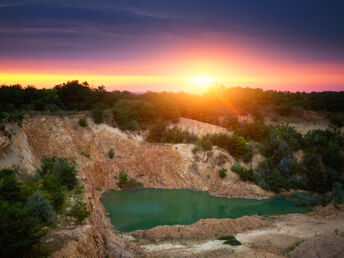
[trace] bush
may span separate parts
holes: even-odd
[[[234,236],[221,236],[223,237],[219,237],[218,240],[227,240],[223,243],[225,244],[234,246],[238,246],[241,245],[241,242],[237,240]]]
[[[75,163],[65,158],[60,158],[51,156],[47,156],[42,159],[42,166],[40,171],[39,169],[39,174],[42,176],[49,174],[53,174],[57,176],[59,179],[62,185],[65,185],[69,190],[73,189],[77,182],[76,175],[77,171],[76,173]]]
[[[149,142],[160,142],[164,135],[166,130],[166,124],[163,119],[159,119],[155,121],[155,122],[151,128],[148,133],[147,140]]]
[[[75,218],[80,225],[90,214],[90,213],[87,207],[87,204],[80,201],[77,201],[68,213],[67,215]]]
[[[342,187],[342,184],[338,182],[337,182],[333,183],[333,185],[331,195],[331,199],[334,200],[335,203],[343,203],[344,201],[344,195]]]
[[[117,124],[121,130],[136,130],[140,128],[146,127],[146,124],[149,124],[156,119],[161,118],[158,113],[154,109],[151,103],[140,101],[133,102],[120,102],[115,104],[112,111],[113,117]]]
[[[224,168],[218,171],[218,173],[220,178],[225,178],[227,174],[227,169],[224,169]]]
[[[344,126],[344,119],[341,117],[337,115],[332,115],[334,116],[330,116],[329,121],[332,125],[338,128],[340,128]]]
[[[254,154],[254,146],[252,144],[248,144],[247,150],[245,154],[243,156],[243,160],[246,164],[247,163],[251,161]]]
[[[183,130],[177,127],[172,127],[174,128],[168,128],[165,132],[163,136],[160,140],[160,142],[169,143],[190,143],[195,142],[198,138],[194,135],[185,130]]]
[[[43,222],[38,218],[31,215],[31,211],[27,208],[23,202],[9,202],[0,200],[0,233],[1,231],[0,238],[0,257],[21,257],[25,254],[29,254],[33,245],[39,243],[40,239],[44,236],[46,232],[43,228],[45,226]]]
[[[280,192],[282,188],[288,188],[288,186],[287,182],[277,169],[274,168],[274,164],[272,159],[268,159],[259,164],[258,168],[255,173],[255,179],[258,185],[264,189],[265,190],[269,191]]]
[[[73,189],[77,182],[75,164],[72,164],[68,162],[66,158],[61,158],[54,164],[53,169],[53,173],[57,175],[59,178],[61,182],[61,184],[66,186],[69,190]]]
[[[275,106],[275,110],[276,112],[277,113],[282,116],[289,116],[291,114],[292,110],[292,105],[288,103],[288,105],[286,102],[285,104],[281,104],[277,106]]]
[[[114,150],[111,148],[108,153],[108,157],[111,159],[113,159],[115,155]]]
[[[51,207],[48,202],[36,194],[27,200],[26,201],[25,196],[21,191],[21,184],[18,183],[16,176],[16,171],[12,169],[2,169],[0,172],[0,244],[0,257],[21,257],[25,254],[30,254],[32,246],[39,243],[40,239],[45,235],[46,231],[44,227],[53,222],[54,215],[51,212]]]
[[[206,137],[203,137],[196,142],[197,147],[200,147],[196,149],[198,150],[199,148],[202,149],[203,151],[207,151],[211,150],[213,145],[209,138],[210,137],[204,136]]]
[[[222,125],[224,127],[228,129],[229,130],[233,130],[239,126],[238,116],[233,113],[228,113],[225,117],[223,122]]]
[[[9,202],[20,201],[23,199],[22,197],[20,185],[16,177],[16,170],[12,169],[4,169],[0,170],[0,200],[9,201]]]
[[[219,134],[209,134],[203,137],[199,140],[198,139],[197,145],[201,147],[204,150],[210,150],[212,147],[214,145],[224,149],[225,150],[230,154],[235,157],[241,157],[246,154],[247,150],[248,152],[248,147],[247,143],[243,137],[236,136],[236,135],[232,136],[228,134],[221,133]]]
[[[313,207],[321,205],[324,206],[329,202],[329,198],[328,198],[324,195],[314,194],[312,195],[308,193],[302,192],[295,192],[289,195],[281,195],[274,197],[277,199],[281,199],[286,200],[292,202],[293,205],[301,207]]]
[[[119,173],[119,180],[118,184],[120,187],[125,185],[126,184],[128,180],[128,176],[126,172],[127,171],[121,170]]]
[[[103,116],[104,110],[102,106],[97,106],[92,109],[92,113],[93,119],[95,124],[99,124],[103,122]]]
[[[263,122],[259,121],[255,121],[251,123],[246,123],[240,124],[236,127],[234,131],[235,135],[244,137],[244,138],[248,140],[252,140],[260,142],[262,142],[267,139],[268,136],[272,129],[272,127],[270,126],[266,126]]]
[[[241,166],[240,163],[235,163],[231,168],[231,170],[239,175],[241,180],[244,181],[255,181],[253,169],[247,169]]]
[[[83,151],[81,151],[80,154],[85,157],[89,159],[91,158],[90,154]]]
[[[48,174],[43,177],[43,184],[42,188],[44,197],[51,203],[56,211],[59,211],[63,205],[65,200],[65,187],[61,185],[61,181],[58,177],[58,176],[52,174]]]
[[[118,186],[122,188],[129,189],[133,189],[138,188],[143,186],[143,184],[133,179],[128,179],[128,175],[127,175],[126,171],[122,170],[119,173],[119,179]]]
[[[48,224],[52,224],[55,220],[55,212],[53,208],[47,200],[45,199],[40,191],[38,191],[31,195],[28,199],[26,205],[28,208],[30,215],[30,216],[39,218],[42,222]]]
[[[79,119],[79,125],[82,127],[86,127],[87,125],[87,123],[85,119]]]

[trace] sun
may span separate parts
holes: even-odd
[[[208,86],[206,87],[212,86],[210,85],[216,81],[216,80],[217,79],[210,76],[204,75],[200,75],[198,76],[193,77],[192,76],[191,81],[194,83],[199,86]]]

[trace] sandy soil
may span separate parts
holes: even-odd
[[[142,244],[141,247],[145,249],[147,253],[147,257],[239,257],[333,257],[343,257],[344,253],[344,205],[338,210],[330,206],[324,208],[320,208],[313,212],[306,214],[293,214],[261,218],[267,222],[262,224],[260,228],[252,230],[248,229],[238,230],[236,237],[243,245],[233,247],[228,245],[224,245],[222,241],[213,238],[203,239],[177,239],[162,242],[155,238],[156,243]]]

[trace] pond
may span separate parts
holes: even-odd
[[[192,224],[200,219],[213,218],[236,218],[248,215],[278,215],[292,213],[304,213],[310,210],[304,207],[296,207],[290,202],[284,200],[270,199],[261,200],[237,198],[220,198],[211,196],[205,192],[185,190],[146,189],[126,190],[118,191],[112,190],[105,192],[102,196],[101,201],[109,214],[112,223],[116,230],[127,232],[143,229],[149,229],[161,225],[178,225]]]

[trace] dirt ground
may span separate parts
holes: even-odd
[[[182,226],[172,226],[169,228],[158,227],[150,230],[137,232],[131,234],[144,250],[146,251],[147,257],[297,257],[344,257],[344,205],[337,209],[330,205],[324,208],[319,208],[314,211],[307,214],[292,214],[280,216],[260,217],[256,217],[253,222],[251,217],[246,217],[232,221],[232,226],[229,230],[227,220],[204,220],[203,223],[198,222],[183,227],[198,231],[196,228],[201,229],[197,237],[189,239],[183,238],[174,238],[172,234],[170,240],[163,239],[166,232],[172,233],[171,228],[179,228]],[[213,233],[214,228],[222,223],[223,232],[218,236],[232,234],[243,244],[239,246],[231,246],[222,244],[225,241],[217,240]],[[217,222],[216,226],[213,221]]]

